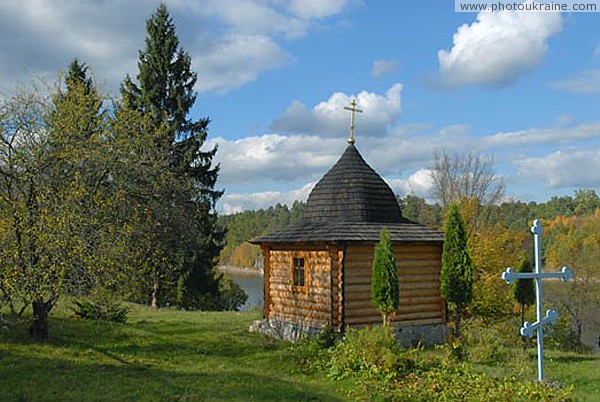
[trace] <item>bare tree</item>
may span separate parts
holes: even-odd
[[[504,195],[505,185],[503,178],[495,173],[493,156],[486,156],[471,152],[451,155],[444,151],[434,151],[433,159],[429,167],[431,177],[434,183],[432,194],[441,204],[445,211],[451,203],[470,203],[475,210],[471,216],[466,217],[470,227],[474,228],[487,221],[487,214],[482,207],[490,206],[499,203]]]

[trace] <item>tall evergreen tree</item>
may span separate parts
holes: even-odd
[[[214,293],[218,288],[213,279],[213,269],[223,244],[223,233],[217,227],[215,205],[223,192],[215,190],[219,167],[211,164],[217,148],[206,151],[201,150],[207,136],[208,117],[193,121],[188,114],[198,97],[194,89],[198,76],[191,69],[191,58],[180,46],[175,27],[165,4],[161,4],[146,22],[147,33],[145,49],[139,52],[137,83],[128,76],[121,87],[124,108],[134,109],[150,115],[156,128],[160,130],[166,125],[165,135],[155,138],[155,146],[167,155],[171,171],[182,184],[188,183],[184,197],[177,197],[164,191],[161,202],[179,210],[167,223],[172,230],[165,249],[175,248],[169,257],[171,265],[177,260],[176,280],[178,289],[176,300],[158,297],[160,283],[154,283],[153,299],[158,305],[165,302],[178,303],[187,308],[196,308],[201,301],[206,299],[202,294],[207,292]]]
[[[383,229],[380,234],[380,240],[375,249],[372,276],[372,299],[373,303],[382,316],[383,326],[385,327],[389,326],[392,314],[398,309],[399,303],[399,283],[394,252],[388,230]]]
[[[440,279],[440,289],[442,297],[447,301],[454,304],[455,308],[454,327],[454,334],[457,338],[460,337],[460,320],[464,309],[471,301],[473,296],[472,287],[472,263],[467,242],[468,237],[466,227],[460,212],[460,206],[456,203],[452,203],[449,207],[447,213],[445,227],[445,237],[442,258],[442,263]]]

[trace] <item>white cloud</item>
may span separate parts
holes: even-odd
[[[193,59],[195,69],[201,72],[200,81],[200,90],[204,92],[214,91],[223,93],[247,83],[255,80],[260,72],[278,67],[285,63],[290,57],[269,36],[257,35],[228,35],[217,40],[216,45],[210,46],[208,52],[202,52],[194,55]]]
[[[481,138],[478,141],[482,148],[492,150],[500,148],[510,148],[526,146],[568,144],[578,141],[584,141],[600,138],[600,123],[589,123],[585,124],[580,124],[573,127],[563,128],[550,128],[521,130],[510,132],[502,132]]]
[[[373,62],[372,71],[372,75],[376,78],[395,73],[398,71],[399,65],[398,61],[392,60],[377,60]]]
[[[351,1],[347,0],[329,0],[325,1],[321,0],[291,0],[288,7],[293,14],[305,19],[318,19],[328,17],[339,13],[345,9]]]
[[[155,9],[156,3],[145,0],[115,1],[82,0],[75,2],[68,0],[1,0],[0,8],[0,91],[10,92],[16,82],[28,81],[33,73],[52,81],[59,70],[65,70],[75,56],[91,66],[100,83],[106,83],[107,90],[115,93],[127,73],[133,76],[137,74],[138,50],[144,46],[145,21]],[[193,66],[199,73],[198,90],[205,91],[225,92],[255,80],[262,71],[283,66],[291,58],[278,42],[281,38],[294,39],[307,35],[314,23],[343,11],[349,5],[348,1],[312,2],[294,5],[276,1],[244,0],[210,0],[199,2],[192,0],[165,0],[175,24],[182,47],[192,56]]]
[[[296,201],[305,202],[316,182],[311,182],[300,188],[284,192],[276,191],[270,191],[250,193],[225,194],[219,202],[219,208],[222,214],[231,214],[243,211],[248,209],[253,210],[264,208],[275,205],[278,203],[290,206]]]
[[[362,91],[356,95],[350,95],[340,92],[333,93],[328,100],[319,103],[309,110],[302,103],[295,101],[290,104],[281,116],[272,123],[271,128],[276,131],[290,133],[300,133],[324,136],[328,137],[335,136],[339,138],[348,133],[349,120],[349,112],[343,108],[350,105],[351,100],[356,99],[357,107],[364,113],[357,113],[355,125],[357,138],[361,135],[380,136],[386,135],[390,127],[401,114],[401,92],[404,84],[396,83],[386,91],[385,95],[380,95],[372,92]]]
[[[241,186],[245,183],[250,182],[260,183],[264,186],[279,183],[298,182],[314,180],[334,163],[341,153],[345,145],[343,141],[336,139],[325,140],[315,136],[286,136],[273,134],[254,137],[249,137],[238,140],[231,141],[221,138],[212,139],[207,142],[207,148],[218,143],[218,151],[214,162],[221,164],[220,181],[236,186]]]
[[[598,187],[600,180],[596,172],[600,170],[600,123],[587,123],[570,127],[538,128],[481,135],[472,134],[467,125],[456,125],[437,128],[421,125],[407,125],[395,128],[384,136],[361,141],[358,137],[357,146],[364,158],[390,185],[395,192],[401,195],[413,193],[420,197],[429,198],[432,184],[427,168],[434,150],[462,153],[466,149],[495,157],[498,173],[506,176],[509,185],[519,185],[526,189],[537,189],[539,184],[551,188]],[[221,210],[230,212],[251,208],[261,208],[278,203],[289,203],[295,200],[305,200],[307,193],[300,196],[289,188],[305,188],[305,184],[317,182],[333,165],[347,145],[343,137],[327,138],[316,136],[271,134],[232,141],[218,139],[209,141],[208,146],[219,143],[216,159],[222,166],[218,184],[225,187],[226,194],[223,198]],[[571,147],[561,153],[555,150],[566,147]]]
[[[282,35],[288,38],[296,38],[305,35],[310,23],[310,18],[300,18],[290,15],[283,10],[277,8],[277,3],[253,0],[209,0],[207,1],[190,3],[189,5],[196,12],[211,17],[216,17],[229,27],[234,33],[254,35]]]
[[[434,184],[429,170],[422,168],[413,173],[406,179],[392,179],[386,180],[395,193],[404,196],[408,194],[413,194],[422,198],[429,199]]]
[[[453,45],[450,51],[438,50],[439,71],[444,85],[452,87],[475,84],[482,84],[495,87],[509,85],[519,77],[542,63],[548,47],[547,40],[562,30],[562,18],[560,13],[540,12],[522,12],[504,11],[495,13],[489,12],[479,13],[475,22],[470,25],[465,24],[459,27],[453,38]]]
[[[550,85],[554,88],[570,92],[586,94],[600,93],[600,70],[589,70],[581,72],[578,76],[571,79],[553,82]]]
[[[600,187],[600,177],[597,172],[600,171],[600,148],[596,147],[584,148],[572,148],[559,151],[540,157],[528,158],[524,158],[514,162],[518,169],[518,180],[536,182],[541,181],[548,187],[552,189],[565,188],[581,188]]]

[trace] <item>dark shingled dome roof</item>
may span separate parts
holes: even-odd
[[[322,178],[315,186],[308,198],[304,214],[304,220],[308,222],[342,222],[402,223],[402,217],[398,203],[392,190],[385,182],[364,160],[353,144],[349,145],[339,160]]]
[[[393,241],[443,241],[443,233],[414,222],[402,217],[398,202],[392,190],[385,182],[364,160],[353,144],[350,144],[336,163],[315,186],[308,198],[302,220],[298,223],[280,231],[251,240],[253,244],[272,243],[359,241],[378,241],[381,230],[387,228]]]

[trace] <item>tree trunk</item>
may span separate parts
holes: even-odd
[[[460,338],[460,322],[462,310],[462,305],[458,303],[456,304],[455,315],[455,338]]]
[[[521,304],[521,327],[523,327],[525,320],[525,306],[527,306],[523,304],[522,306]],[[526,349],[526,342],[527,344],[526,336],[523,335],[521,336],[522,340],[522,350],[525,351]]]
[[[43,340],[47,340],[49,332],[48,327],[48,315],[51,308],[53,304],[52,300],[47,302],[41,300],[37,300],[32,302],[33,315],[33,320],[31,325],[29,329],[29,335],[37,339]]]
[[[151,307],[158,309],[160,307],[158,299],[159,299],[159,280],[155,279],[153,286],[152,296],[151,303]]]
[[[389,313],[385,312],[381,312],[382,318],[382,326],[385,327],[389,326]]]

